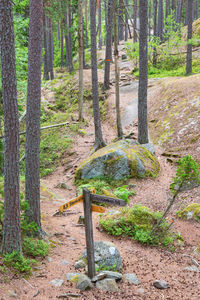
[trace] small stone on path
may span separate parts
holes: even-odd
[[[153,282],[153,286],[158,289],[166,289],[170,287],[169,283],[163,280],[156,280]]]
[[[78,274],[77,277],[78,275],[78,279],[76,288],[82,291],[85,291],[87,289],[93,288],[93,285],[91,281],[86,275],[82,274]]]
[[[137,277],[135,273],[126,273],[128,274],[124,274],[124,279],[128,281],[130,283],[134,283],[132,284],[139,285],[140,283],[140,281]]]
[[[61,287],[64,282],[64,280],[60,279],[55,279],[51,281],[50,280],[50,284],[56,287]]]
[[[113,279],[107,278],[100,281],[97,281],[96,286],[99,289],[111,292],[118,292],[118,287],[115,280]]]
[[[62,260],[61,263],[61,265],[69,265],[70,263],[70,262],[66,260]]]
[[[14,290],[9,290],[8,293],[9,298],[10,297],[17,298],[18,297]]]
[[[200,271],[198,267],[196,266],[189,266],[183,269],[186,271],[190,271],[199,273]]]
[[[109,278],[117,280],[121,280],[122,278],[122,274],[118,272],[108,271],[104,270],[106,271],[102,271],[96,276],[105,275],[106,278]]]
[[[79,274],[77,273],[67,273],[66,276],[66,280],[71,280],[71,278]]]

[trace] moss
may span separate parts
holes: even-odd
[[[195,219],[196,221],[200,221],[200,204],[196,203],[194,203],[189,205],[181,211],[179,211],[177,212],[177,216],[182,219]]]
[[[70,280],[72,282],[77,283],[78,281],[78,275],[74,275]]]

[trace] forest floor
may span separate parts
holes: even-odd
[[[0,300],[15,298],[21,300],[35,299],[40,300],[64,298],[60,295],[72,293],[85,300],[123,299],[188,300],[195,300],[200,299],[200,273],[184,269],[189,266],[193,266],[194,260],[200,264],[200,258],[195,249],[200,240],[200,224],[193,221],[182,221],[176,217],[176,212],[182,205],[184,200],[184,205],[195,202],[199,203],[200,195],[200,187],[180,193],[172,210],[169,217],[174,219],[173,229],[181,234],[184,239],[184,244],[178,245],[174,253],[167,249],[142,245],[128,238],[110,236],[99,230],[97,213],[93,213],[94,241],[112,241],[119,250],[123,261],[123,273],[135,273],[141,282],[138,286],[122,281],[118,283],[119,293],[104,292],[95,288],[89,291],[81,292],[76,289],[74,284],[66,280],[65,273],[75,272],[74,263],[80,256],[85,248],[85,234],[84,227],[78,225],[78,218],[83,215],[83,207],[82,203],[76,205],[65,214],[56,216],[54,214],[62,204],[76,196],[76,188],[74,184],[74,172],[80,161],[89,155],[94,142],[94,132],[93,119],[85,113],[89,123],[86,128],[87,134],[74,138],[73,154],[70,158],[70,163],[73,167],[67,170],[66,166],[60,166],[49,176],[41,180],[41,196],[42,226],[56,246],[51,251],[48,257],[42,261],[39,268],[35,270],[32,276],[26,280],[16,275],[6,281],[1,277]],[[176,167],[167,161],[167,157],[163,156],[164,149],[156,147],[156,154],[161,166],[160,174],[157,178],[149,179],[132,179],[131,183],[135,183],[137,195],[131,197],[130,206],[134,203],[140,203],[155,211],[164,210],[168,203],[169,185],[176,171]],[[133,137],[137,135],[137,91],[138,81],[134,79],[130,73],[132,69],[132,62],[120,60],[120,69],[121,77],[120,84],[122,119],[123,128],[125,135],[133,131]],[[112,84],[107,101],[108,105],[107,117],[102,126],[103,135],[107,143],[111,142],[116,136],[115,115],[115,109],[114,84]],[[158,96],[158,89],[157,80],[153,79],[149,81],[149,98],[156,100],[154,95]],[[157,279],[162,279],[168,282],[170,286],[167,290],[160,290],[153,287],[153,282]],[[54,287],[49,282],[55,279],[65,280],[61,287]],[[91,78],[91,70],[84,70],[84,80],[89,82]],[[99,81],[103,82],[103,69],[98,70]],[[66,190],[59,188],[59,184],[64,182],[68,185]],[[111,73],[112,83],[114,82],[114,65],[112,65]],[[65,299],[74,299],[68,295]],[[53,93],[49,91],[50,96],[54,97]],[[120,53],[124,53],[122,45]]]

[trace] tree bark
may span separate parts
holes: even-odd
[[[186,68],[186,73],[187,75],[192,73],[192,45],[189,41],[192,37],[192,32],[193,14],[193,0],[187,0],[187,6],[188,24],[188,31],[187,42],[188,40],[187,51]]]
[[[157,0],[154,0],[154,30],[153,28],[154,33],[154,37],[157,37]],[[153,66],[156,67],[157,61],[157,50],[155,46],[153,49]]]
[[[0,38],[1,54],[1,73],[4,117],[5,144],[4,165],[4,208],[3,231],[2,246],[1,250],[3,254],[8,253],[12,253],[13,251],[17,251],[21,252],[21,239],[20,216],[19,184],[19,126],[18,115],[17,92],[16,67],[15,58],[14,32],[13,27],[12,2],[7,0],[0,0],[0,32],[1,40]]]
[[[95,144],[94,146],[96,150],[105,146],[105,143],[103,139],[101,126],[100,115],[99,105],[98,88],[98,84],[97,63],[97,56],[96,35],[96,13],[95,0],[90,0],[90,25],[91,45],[91,61],[92,81],[92,87],[93,107],[94,124],[95,128]]]
[[[42,5],[42,0],[34,1],[36,0],[30,0],[30,10],[29,33],[28,67],[28,75],[27,98],[26,134],[25,156],[26,160],[26,172],[25,176],[26,180],[25,191],[25,197],[29,204],[29,207],[26,213],[29,222],[35,222],[39,228],[38,234],[41,235],[41,226],[40,203],[40,115],[41,93],[41,63],[42,41],[42,12],[43,14]]]
[[[105,61],[104,80],[104,87],[105,89],[109,89],[110,83],[110,65],[112,58],[112,36],[113,18],[113,0],[109,0],[107,6],[108,4],[107,17],[107,25],[106,44],[106,48]]]
[[[69,27],[68,38],[69,48],[68,46],[69,51],[68,56],[69,54],[69,71],[71,74],[74,70],[73,64],[72,49],[72,35],[71,31],[72,27],[71,12],[71,0],[68,0],[68,23]]]
[[[123,0],[119,0],[118,3],[119,8],[118,11],[119,15],[118,19],[118,23],[119,33],[118,31],[119,41],[125,40],[124,39],[124,23],[123,19],[124,15],[124,7]]]
[[[88,46],[88,39],[87,24],[88,24],[87,19],[88,19],[87,16],[87,11],[88,13],[87,6],[87,0],[85,0],[85,47],[87,50]]]
[[[141,145],[142,144],[148,143],[148,129],[147,108],[147,96],[148,74],[148,58],[147,54],[148,50],[147,36],[148,32],[148,0],[140,0],[139,10],[140,22],[140,29],[139,52],[139,78],[138,101],[138,141]]]
[[[159,0],[158,16],[158,38],[159,36],[161,43],[163,40],[163,0]]]
[[[196,0],[195,3],[196,4],[195,7],[195,19],[198,19],[199,17],[199,0]]]
[[[137,0],[132,0],[134,1],[133,12],[134,25],[133,32],[133,42],[136,43],[137,41]]]
[[[47,30],[46,17],[44,12],[43,14],[43,30],[44,46],[44,70],[43,79],[45,80],[49,80],[49,73],[48,66],[49,68],[48,59],[48,46],[47,42],[48,44],[47,37]]]
[[[61,20],[61,49],[60,47],[61,55],[61,68],[65,67],[64,66],[64,44],[63,29],[63,20]]]
[[[119,138],[121,138],[123,135],[121,122],[120,109],[120,102],[119,83],[119,76],[118,57],[118,38],[117,25],[117,21],[116,14],[117,10],[118,0],[114,0],[114,16],[113,20],[114,38],[114,53],[115,71],[115,94],[116,110],[117,128],[117,133]]]
[[[182,11],[183,4],[183,0],[178,0],[177,7],[176,16],[176,20],[175,18],[176,23],[181,23]]]
[[[128,0],[126,0],[126,7],[127,9],[125,9],[125,41],[129,40],[128,39],[128,16],[127,11],[128,7]]]
[[[53,63],[53,37],[52,26],[52,22],[50,18],[48,19],[49,35],[48,41],[49,47],[49,52],[48,50],[49,56],[49,65],[50,79],[53,80],[54,78]]]
[[[79,33],[78,31],[79,41],[79,120],[82,121],[83,119],[83,46],[83,15],[82,11],[83,7],[82,4],[82,0],[79,0],[78,3],[78,25]]]
[[[102,35],[101,20],[101,0],[98,0],[98,20],[99,34],[99,44],[98,46],[101,51],[102,48]]]

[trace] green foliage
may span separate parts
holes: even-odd
[[[153,227],[161,218],[162,214],[158,212],[151,212],[147,207],[139,205],[135,205],[130,208],[123,208],[120,213],[113,215],[105,215],[101,216],[99,223],[106,232],[112,235],[120,236],[122,235],[131,237],[135,240],[147,245],[149,244],[156,245],[160,245],[167,246],[173,243],[174,239],[174,234],[169,231],[170,224],[167,223],[165,219],[162,222],[158,231],[154,234],[150,234]]]
[[[177,190],[181,188],[185,189],[193,187],[199,184],[200,184],[200,165],[196,162],[194,160],[190,155],[187,155],[181,159],[178,160],[178,164],[179,164],[177,168],[176,175],[173,180],[173,181],[170,186],[171,191],[175,194]]]
[[[119,187],[114,191],[114,195],[118,198],[122,199],[128,203],[129,201],[129,196],[133,196],[131,195],[136,194],[136,193],[137,192],[128,190],[128,185],[123,185],[125,186]]]
[[[178,217],[185,220],[192,219],[196,220],[198,223],[200,220],[200,204],[198,203],[193,203],[189,205],[188,206],[181,210],[176,213]]]
[[[23,253],[24,253],[29,256],[34,257],[43,257],[47,256],[47,255],[49,251],[49,243],[42,240],[37,239],[30,237],[25,237],[23,240]]]
[[[96,193],[100,195],[102,195],[119,198],[127,202],[128,204],[129,200],[129,197],[137,193],[133,190],[129,190],[129,186],[128,185],[118,186],[122,184],[122,182],[120,181],[111,181],[103,179],[92,179],[88,180],[84,180],[80,181],[77,183],[78,187],[78,193],[82,195],[82,188],[86,188],[90,190],[92,189],[96,189]]]
[[[109,266],[105,264],[101,264],[103,265],[99,265],[95,268],[96,272],[105,271],[110,271],[117,272],[118,271],[117,268],[117,264],[113,264],[112,266]]]
[[[5,266],[9,267],[20,273],[24,273],[28,275],[31,275],[32,271],[32,265],[37,263],[35,262],[37,261],[24,258],[22,254],[18,252],[14,251],[10,254],[6,254],[4,257],[3,261],[5,265]]]

